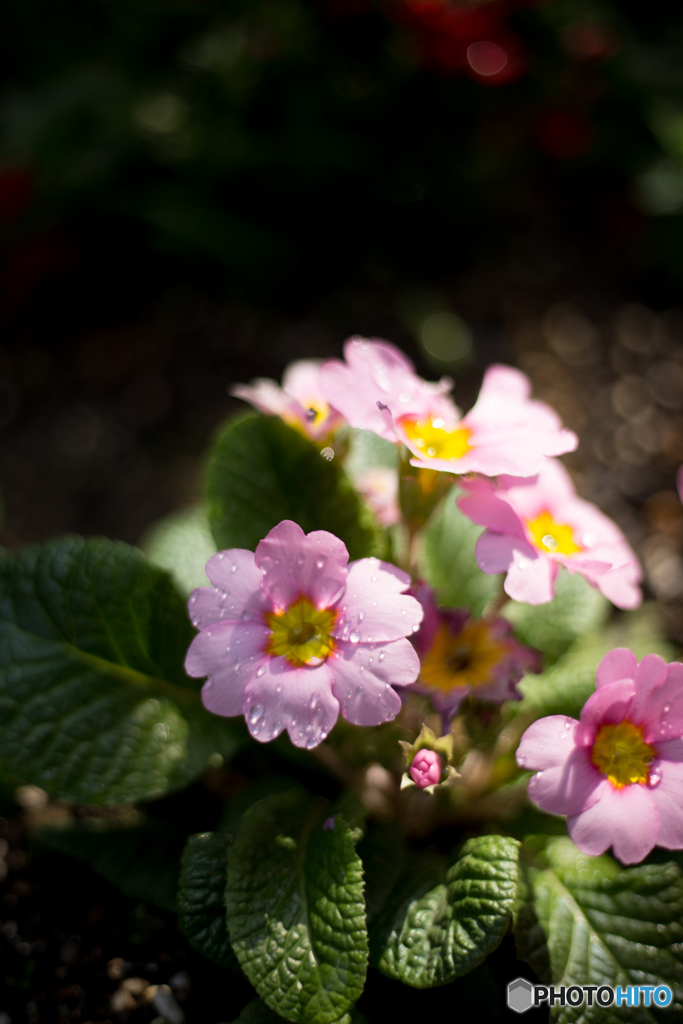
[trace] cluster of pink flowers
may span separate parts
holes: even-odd
[[[429,382],[418,376],[411,361],[394,346],[382,340],[353,337],[344,344],[344,360],[329,360],[321,365],[310,361],[293,364],[283,380],[283,390],[267,380],[233,390],[263,411],[277,413],[317,440],[327,440],[342,423],[369,431],[409,449],[413,466],[459,475],[467,495],[458,502],[462,512],[486,529],[476,548],[480,568],[487,573],[506,573],[505,591],[515,599],[536,605],[552,600],[554,584],[559,565],[582,575],[620,608],[634,608],[641,602],[639,562],[618,527],[593,506],[577,497],[568,474],[553,457],[575,450],[578,440],[547,404],[530,398],[530,382],[523,372],[496,364],[487,369],[476,404],[463,416],[450,397],[451,379]],[[397,492],[386,471],[377,471],[356,482],[381,523],[391,525],[398,520]]]
[[[350,723],[371,727],[394,718],[402,705],[394,687],[408,685],[418,677],[419,659],[407,637],[418,629],[423,615],[420,603],[408,593],[410,577],[392,565],[369,557],[348,564],[348,552],[342,541],[324,530],[305,534],[295,522],[283,521],[260,542],[255,553],[241,549],[224,550],[210,559],[205,570],[213,586],[194,590],[189,605],[193,623],[200,629],[185,659],[188,675],[208,678],[201,695],[207,709],[223,716],[244,715],[252,736],[263,742],[275,739],[285,728],[295,746],[315,747],[326,738],[341,713]]]
[[[518,748],[517,761],[521,768],[536,771],[528,786],[528,796],[546,812],[567,816],[568,833],[580,850],[591,855],[601,854],[611,845],[614,853],[625,864],[641,861],[656,844],[669,849],[683,849],[683,663],[666,664],[657,655],[648,655],[639,663],[628,649],[615,649],[602,660],[597,671],[597,689],[584,706],[579,721],[559,714],[538,720],[527,729]]]

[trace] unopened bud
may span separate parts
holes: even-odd
[[[436,751],[422,748],[415,755],[409,769],[411,778],[418,788],[423,789],[439,783],[442,772],[442,765],[440,756]]]

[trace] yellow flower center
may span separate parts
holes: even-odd
[[[473,446],[468,442],[472,433],[471,428],[459,427],[452,430],[447,430],[442,419],[436,418],[420,421],[410,417],[403,417],[399,421],[408,439],[427,457],[455,461],[463,457]]]
[[[267,653],[285,657],[294,665],[318,665],[326,660],[334,646],[334,640],[329,634],[336,619],[336,612],[331,609],[318,609],[306,597],[301,597],[283,612],[266,613],[265,617],[268,625],[272,632],[266,648]]]
[[[306,410],[308,420],[312,423],[318,423],[322,422],[328,417],[330,410],[329,405],[322,399],[311,399],[301,403]]]
[[[440,626],[431,648],[421,663],[420,680],[424,686],[445,692],[461,688],[486,684],[492,681],[492,671],[506,652],[505,645],[491,635],[486,623],[469,619],[457,636],[453,636],[445,623]]]
[[[615,788],[620,789],[627,785],[638,783],[647,783],[649,778],[649,766],[656,755],[655,749],[644,741],[642,729],[627,721],[614,725],[602,725],[593,746],[591,758],[593,763],[609,780]]]
[[[533,520],[528,520],[526,525],[531,535],[532,542],[540,551],[570,555],[582,551],[583,547],[575,541],[573,528],[567,524],[557,523],[548,511],[544,511]]]

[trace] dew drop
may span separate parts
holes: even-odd
[[[334,457],[334,450],[330,447],[324,447],[321,452],[322,457],[327,461],[331,461]]]
[[[224,552],[221,552],[217,554],[218,560],[223,560],[225,556]]]
[[[197,598],[196,594],[193,594],[190,599],[190,603],[193,604],[196,602]]]
[[[356,690],[356,694],[359,696],[362,695],[363,691],[363,686],[361,685],[359,685]]]
[[[324,566],[326,562],[326,557],[324,556],[319,556],[316,560],[316,565],[317,569],[321,570]]]
[[[662,776],[660,771],[656,770],[650,773],[648,781],[649,788],[656,788],[661,781]]]
[[[349,635],[349,639],[351,643],[356,644],[360,641],[360,633],[354,629]]]
[[[379,652],[378,658],[379,662],[383,661],[385,657],[385,651],[383,650]]]
[[[311,696],[309,703],[309,709],[314,712],[319,708],[320,694],[317,690]]]
[[[668,704],[663,707],[663,713],[666,714],[670,711],[671,707],[670,704]]]
[[[358,614],[358,621],[360,622],[363,620],[365,612],[361,611]]]
[[[260,704],[256,704],[250,708],[249,715],[249,722],[253,725],[258,722],[263,715],[264,711],[264,706]]]
[[[300,553],[297,558],[297,564],[302,567],[305,563],[306,559],[304,554]]]
[[[211,630],[207,630],[206,633],[207,636],[212,636],[212,632]]]
[[[235,638],[235,644],[239,644],[241,643],[241,639],[239,638]]]
[[[401,392],[399,395],[399,402],[406,403],[410,401],[412,396],[409,392]]]
[[[372,575],[374,576],[371,576],[371,582],[377,582],[378,578],[376,575]]]
[[[228,654],[231,650],[231,645],[227,645],[225,649]]]
[[[412,625],[412,630],[413,632],[417,632],[418,631],[420,627],[419,623],[417,623]]]
[[[306,741],[305,745],[307,749],[312,749],[318,745],[319,741],[315,736],[310,736]]]
[[[231,573],[235,573],[237,570],[237,566],[236,564],[232,564],[231,569]]]
[[[281,731],[283,727],[282,723],[279,719],[274,723],[273,728],[273,735],[275,735]]]
[[[276,693],[279,694],[281,693],[283,688],[282,684],[278,684],[276,688]]]
[[[265,665],[261,665],[258,669],[256,673],[257,678],[258,677],[262,677],[265,673],[266,667]]]
[[[529,564],[529,560],[525,558],[520,558],[517,564],[518,568],[521,570],[528,568]]]

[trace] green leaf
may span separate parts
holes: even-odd
[[[510,708],[511,713],[527,714],[533,717],[562,714],[578,718],[585,702],[595,690],[595,673],[600,660],[612,649],[623,646],[629,647],[639,659],[649,653],[657,653],[669,661],[674,655],[674,649],[663,639],[659,629],[657,612],[649,605],[637,612],[623,613],[613,625],[599,633],[591,634],[579,640],[550,668],[541,674],[526,676],[519,685],[524,700]]]
[[[283,1019],[273,1012],[262,999],[256,998],[247,1004],[242,1010],[239,1016],[232,1024],[276,1024]]]
[[[683,1010],[683,873],[676,862],[621,868],[610,856],[592,857],[581,854],[567,837],[551,839],[535,855],[530,843],[526,850],[533,862],[523,868],[522,896],[516,915],[516,933],[519,956],[531,965],[543,983],[559,985],[670,985],[675,996],[669,1009]],[[555,1006],[551,1017],[560,1024],[578,1020],[590,1024],[623,1020],[646,1024],[657,1019],[648,1009],[585,1007],[578,1009]]]
[[[603,595],[580,575],[571,573],[560,569],[555,584],[555,595],[551,603],[535,606],[511,601],[503,607],[501,614],[510,620],[519,639],[533,647],[544,652],[548,660],[554,662],[564,653],[575,640],[601,628],[610,613],[611,605]]]
[[[180,591],[187,597],[194,588],[210,585],[204,570],[207,561],[217,551],[205,511],[198,506],[170,514],[152,525],[140,542],[140,547],[152,563],[169,572]]]
[[[420,574],[435,589],[439,603],[453,607],[469,608],[474,614],[479,615],[496,594],[499,586],[497,577],[487,575],[479,569],[474,552],[476,541],[483,530],[460,512],[455,503],[459,491],[457,487],[453,487],[429,521],[423,533],[424,542],[420,565]]]
[[[41,829],[36,835],[38,843],[85,861],[96,871],[128,895],[138,899],[148,901],[172,912],[177,911],[176,900],[181,854],[185,837],[179,829],[173,827],[160,816],[151,816],[141,827],[111,828],[106,819],[96,818],[73,821],[70,827],[53,827]]]
[[[373,924],[385,906],[397,883],[403,869],[407,852],[400,830],[395,823],[381,823],[371,829],[359,843],[357,849],[362,861],[365,878],[365,896],[368,926],[372,935]]]
[[[304,1024],[332,1024],[348,1011],[363,990],[367,964],[367,941],[361,860],[355,851],[351,831],[341,815],[334,816],[331,827],[325,816],[329,806],[300,790],[265,798],[246,812],[230,853],[226,897],[228,924],[233,948],[248,978],[268,1005],[286,1019]]]
[[[248,415],[229,423],[218,438],[210,460],[207,482],[208,517],[216,543],[220,549],[236,547],[253,550],[274,526],[286,518],[297,522],[305,532],[321,529],[331,532],[345,542],[352,560],[374,554],[376,539],[370,516],[340,466],[334,461],[326,461],[314,443],[276,417]]]
[[[220,833],[203,833],[189,837],[183,853],[178,892],[179,925],[189,942],[196,950],[222,967],[235,969],[239,967],[231,947],[226,922],[225,902],[228,856],[231,840],[227,835]]]
[[[120,543],[69,537],[39,547],[0,556],[0,763],[20,781],[35,783],[59,799],[89,803],[124,803],[152,798],[184,785],[208,766],[232,755],[243,735],[239,726],[207,713],[200,704],[199,682],[188,678],[183,671],[184,657],[193,635],[184,604],[167,573],[149,565],[137,550]]]
[[[417,988],[428,988],[445,984],[472,970],[499,944],[508,926],[517,892],[518,862],[518,841],[502,836],[482,836],[466,842],[453,859],[443,879],[439,879],[438,865],[423,858],[418,862],[409,860],[371,939],[373,958],[381,971],[391,977]]]

